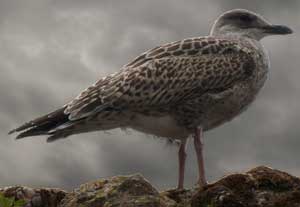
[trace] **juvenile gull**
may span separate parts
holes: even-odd
[[[183,188],[184,180],[184,169],[186,157],[186,144],[188,136],[193,135],[198,164],[199,176],[199,186],[206,185],[203,155],[203,131],[209,130],[231,120],[245,110],[254,100],[266,80],[269,67],[269,58],[259,41],[265,36],[291,34],[292,30],[285,26],[271,24],[262,17],[252,12],[240,8],[223,13],[214,23],[209,36],[190,38],[162,45],[143,53],[128,64],[122,67],[120,71],[102,78],[84,91],[72,101],[55,111],[26,123],[10,132],[20,132],[16,139],[39,135],[50,135],[47,140],[49,142],[75,134],[99,130],[107,130],[117,128],[131,128],[149,134],[179,140],[180,144],[178,155],[179,159],[179,169],[178,188]]]

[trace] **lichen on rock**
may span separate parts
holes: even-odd
[[[196,188],[183,190],[171,189],[159,192],[144,178],[139,174],[124,176],[117,176],[101,179],[84,184],[71,192],[67,192],[59,189],[43,188],[39,188],[35,189],[21,186],[7,187],[0,189],[0,193],[8,197],[13,197],[17,200],[21,199],[26,201],[25,207],[300,207],[300,179],[281,171],[262,166],[253,169],[245,173],[238,173],[229,175],[200,189]]]
[[[264,166],[260,166],[249,171],[243,174],[235,174],[229,175],[214,183],[207,186],[203,189],[199,190],[192,198],[192,207],[201,207],[205,204],[214,206],[215,207],[300,207],[300,179],[281,171],[272,169]]]
[[[106,179],[102,179],[92,182],[81,185],[80,188],[69,194],[62,200],[61,206],[66,207],[80,206],[85,207],[114,207],[118,206],[135,207],[160,206],[159,192],[154,188],[140,175],[136,174],[131,176],[117,176]]]
[[[66,191],[60,189],[54,188],[31,188],[23,186],[12,186],[10,187],[5,187],[0,189],[0,192],[6,197],[12,197],[16,200],[24,200],[26,203],[25,207],[57,207],[66,194]]]

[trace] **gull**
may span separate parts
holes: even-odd
[[[244,9],[235,9],[226,12],[219,16],[214,23],[208,36],[189,38],[161,45],[143,53],[124,66],[117,72],[102,78],[82,92],[73,100],[53,112],[32,120],[9,132],[9,134],[19,131],[18,139],[30,136],[48,135],[47,141],[50,142],[76,134],[100,130],[108,130],[118,128],[130,128],[144,133],[180,141],[178,155],[179,160],[178,181],[177,189],[183,189],[184,183],[187,138],[192,137],[194,141],[194,147],[196,152],[199,176],[198,183],[200,187],[206,186],[207,182],[205,176],[203,150],[203,132],[213,129],[231,120],[246,110],[254,100],[266,81],[270,66],[268,55],[259,40],[267,36],[291,34],[292,30],[286,26],[272,24],[260,15]]]

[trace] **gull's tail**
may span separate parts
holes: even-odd
[[[19,139],[31,136],[46,135],[53,135],[55,131],[54,129],[70,121],[67,114],[64,113],[65,107],[62,107],[62,108],[40,117],[33,120],[24,124],[17,128],[10,131],[9,134],[15,133],[16,132],[20,132],[20,134],[15,139]]]

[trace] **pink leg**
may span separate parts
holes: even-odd
[[[183,189],[184,185],[184,179],[185,165],[186,155],[187,157],[186,152],[186,145],[187,139],[183,139],[185,140],[181,140],[180,147],[178,152],[179,164],[179,170],[178,187],[176,188],[180,189]]]
[[[200,187],[202,187],[207,184],[207,182],[205,176],[204,160],[203,153],[203,134],[202,129],[201,127],[197,127],[195,130],[194,143],[194,145],[197,157],[198,164],[199,176],[199,183]]]

